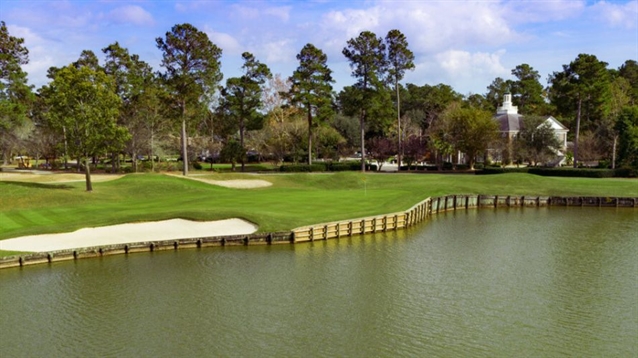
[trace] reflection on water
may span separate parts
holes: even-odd
[[[116,256],[0,271],[0,343],[3,354],[13,357],[58,356],[436,356],[442,357],[547,356],[638,356],[638,342],[638,211],[629,209],[563,208],[529,208],[472,211],[442,214],[426,224],[404,231],[296,245],[213,248]]]

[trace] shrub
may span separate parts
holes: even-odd
[[[193,164],[193,168],[197,170],[202,170],[202,166],[199,162],[195,161],[191,164]]]
[[[335,172],[346,171],[359,170],[361,165],[360,162],[332,162],[328,165],[327,170]]]
[[[281,172],[317,172],[330,171],[334,172],[341,171],[359,171],[361,168],[361,162],[331,162],[329,163],[314,163],[310,166],[306,164],[295,164],[283,165],[279,168]],[[377,164],[366,164],[366,171],[377,171]]]
[[[496,174],[513,173],[528,173],[528,172],[530,168],[527,167],[513,168],[491,167],[486,167],[481,170],[477,171],[476,172],[477,175]]]
[[[295,164],[283,165],[279,168],[281,172],[319,172],[326,171],[326,165],[322,163],[314,163],[310,165],[306,164]]]
[[[599,169],[577,168],[529,168],[528,173],[543,176],[568,177],[576,177],[599,178],[610,178],[614,176],[614,170],[608,169]]]
[[[614,169],[614,177],[633,178],[634,178],[638,177],[638,169],[630,168],[616,168],[618,169]]]

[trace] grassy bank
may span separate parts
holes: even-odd
[[[527,174],[505,174],[496,176],[392,174],[366,174],[345,172],[330,174],[245,175],[237,174],[210,174],[206,178],[218,180],[241,179],[263,179],[274,183],[271,187],[256,189],[231,189],[191,180],[157,174],[132,174],[113,181],[94,183],[94,193],[85,193],[83,182],[51,184],[11,181],[0,181],[0,239],[36,234],[73,231],[83,227],[101,226],[129,222],[183,218],[197,220],[215,220],[236,217],[246,219],[259,225],[261,231],[277,231],[317,223],[401,211],[429,196],[456,194],[624,196],[638,196],[638,181],[629,179],[598,179],[543,177]]]

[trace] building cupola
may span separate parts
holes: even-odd
[[[517,106],[513,106],[512,103],[512,96],[510,92],[504,94],[503,106],[497,108],[497,114],[518,114],[518,110]]]

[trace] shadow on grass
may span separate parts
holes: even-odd
[[[12,185],[24,187],[28,188],[51,189],[65,189],[67,190],[75,188],[71,185],[63,184],[41,183],[24,182],[16,181],[2,181],[7,185]]]

